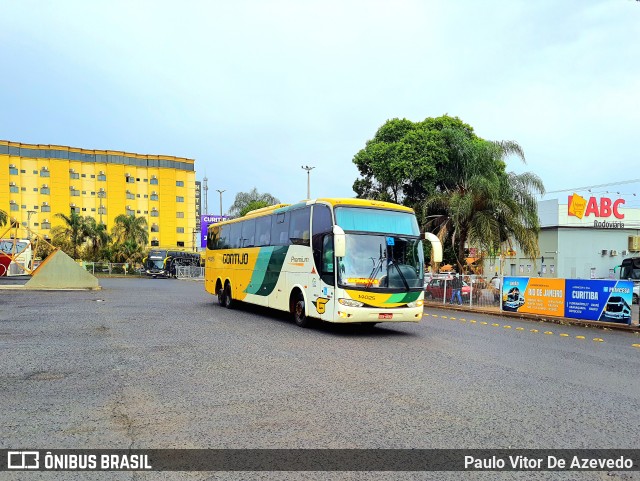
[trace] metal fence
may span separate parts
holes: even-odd
[[[139,275],[143,274],[142,268],[133,264],[125,263],[94,262],[78,261],[78,263],[88,271],[95,275]]]
[[[460,292],[460,297],[456,296],[452,287],[453,276],[445,275],[437,275],[426,280],[425,285],[425,304],[458,304],[473,307],[501,310],[501,304],[500,300],[502,285],[502,279],[492,280],[482,276],[462,276],[463,283]]]
[[[176,277],[179,279],[204,279],[204,267],[192,266],[176,266]]]

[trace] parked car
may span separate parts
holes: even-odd
[[[432,278],[425,287],[425,300],[434,300],[441,301],[445,299],[445,295],[447,301],[450,299],[452,291],[451,286],[451,278]],[[462,283],[461,296],[464,302],[468,304],[471,292],[471,288],[464,280]],[[481,289],[475,289],[474,287],[473,294],[474,302],[478,299],[481,294]]]

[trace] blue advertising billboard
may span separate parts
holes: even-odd
[[[633,281],[566,279],[565,317],[578,319],[631,324],[631,313]]]
[[[201,242],[200,247],[206,247],[207,235],[208,228],[210,224],[212,224],[226,220],[230,217],[227,216],[211,215],[201,215],[201,223],[200,221],[201,229]]]

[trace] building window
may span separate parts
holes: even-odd
[[[126,193],[126,198],[129,199],[135,199],[135,198],[134,194],[128,191]]]
[[[106,181],[106,175],[104,174],[100,174],[97,176],[97,180],[100,181]]]
[[[37,170],[33,170],[33,174],[36,175],[38,174],[38,171]]]
[[[71,196],[80,196],[80,191],[73,188],[71,188],[70,191]]]
[[[177,243],[177,247],[183,247],[185,246],[184,243],[185,245],[184,241],[178,241]]]
[[[10,175],[18,175],[18,169],[13,167],[10,167],[9,170]]]
[[[41,208],[41,212],[51,212],[51,207],[49,205],[45,205],[43,204]]]
[[[145,199],[149,197],[148,196],[147,194],[144,194],[144,197]]]
[[[126,182],[129,183],[135,183],[135,179],[134,177],[126,176]]]
[[[176,196],[176,202],[184,202],[184,197],[182,196]]]
[[[156,224],[152,224],[151,228],[151,232],[159,232],[159,226]]]
[[[45,169],[41,169],[40,172],[40,177],[50,177],[50,173],[49,170]]]
[[[80,177],[78,173],[74,172],[70,172],[70,179],[79,179]]]
[[[71,212],[75,212],[75,213],[79,214],[81,211],[79,207],[72,207],[70,208]]]
[[[40,189],[40,193],[42,194],[46,194],[48,195],[50,194],[50,190],[49,187],[44,187],[44,186]]]
[[[159,215],[159,211],[156,210],[152,210],[150,214],[151,217],[158,217]]]
[[[182,187],[184,186],[184,182],[182,181],[176,181],[176,186],[178,187]]]
[[[159,246],[159,241],[157,240],[153,240],[152,239],[151,244],[152,247]]]
[[[86,174],[81,174],[81,176],[82,178],[86,178]]]
[[[176,217],[179,218],[184,218],[184,212],[176,212]]]
[[[159,200],[158,194],[153,193],[152,195],[151,193],[150,200],[157,201]]]
[[[13,193],[19,193],[19,190],[18,186],[14,185],[10,185],[10,192]]]
[[[184,227],[177,227],[176,230],[177,233],[184,233]]]
[[[38,188],[33,188],[33,192],[38,192]]]
[[[95,175],[91,175],[90,178],[94,179],[96,176]]]
[[[102,206],[98,208],[98,213],[101,214],[106,215],[107,211],[106,212],[106,207]]]
[[[51,225],[49,221],[47,220],[46,220],[41,224],[41,228],[47,230],[51,228]]]
[[[125,213],[127,214],[125,215],[133,216],[135,215],[135,211],[132,209],[128,207],[127,206]]]
[[[151,178],[149,182],[152,185],[158,185],[158,179],[156,178]],[[16,173],[17,175],[17,170]]]
[[[10,211],[18,211],[19,209],[19,208],[18,204],[12,203],[10,205]]]

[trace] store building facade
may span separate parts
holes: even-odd
[[[625,257],[640,256],[640,208],[628,206],[625,198],[612,196],[582,196],[574,194],[562,198],[540,201],[537,206],[541,229],[539,237],[540,256],[534,260],[525,257],[517,245],[511,251],[498,258],[485,260],[485,273],[509,276],[544,277],[580,279],[610,279],[618,276],[618,267]]]

